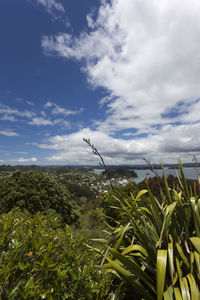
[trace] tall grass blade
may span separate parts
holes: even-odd
[[[173,300],[173,289],[172,284],[164,293],[164,300]]]
[[[186,277],[182,278],[180,278],[180,284],[181,292],[183,300],[191,300],[190,295],[189,287],[187,281]]]
[[[171,203],[173,204],[168,205],[165,212],[164,219],[162,227],[159,241],[157,245],[161,247],[162,240],[163,234],[165,237],[167,243],[168,230],[167,232],[168,229],[170,220],[175,208],[177,203],[175,202]]]
[[[140,296],[141,297],[137,299],[139,299],[154,300],[154,298],[146,291],[142,285],[135,280],[133,275],[128,271],[123,268],[120,264],[115,261],[113,261],[107,257],[105,258],[109,261],[109,266],[111,267],[119,273],[125,280],[126,281],[131,284],[131,285],[134,289],[134,297],[136,293],[136,295]]]
[[[191,205],[192,209],[193,216],[195,229],[196,233],[197,236],[200,237],[200,218],[198,210],[198,206],[197,205],[194,197],[191,197],[190,200]]]
[[[173,243],[169,243],[168,246],[168,257],[169,265],[171,280],[171,282],[173,282],[174,274],[174,264],[173,249]]]
[[[200,254],[200,238],[198,237],[191,237],[190,239],[193,245]]]
[[[175,299],[178,300],[183,300],[182,296],[181,295],[180,289],[177,287],[175,288],[174,289]]]
[[[198,287],[194,278],[192,275],[193,274],[189,274],[188,273],[187,278],[189,282],[191,294],[191,300],[198,300],[200,299],[200,295]]]
[[[170,191],[167,180],[164,169],[163,164],[161,164],[161,165],[163,172],[163,177],[165,188],[166,195],[168,204],[172,203],[172,199],[171,196]]]
[[[187,258],[184,253],[179,243],[176,243],[176,247],[178,251],[178,252],[182,259],[188,269],[189,271],[190,269],[190,265],[187,259]]]
[[[143,271],[137,263],[136,263],[131,259],[124,256],[118,252],[114,249],[110,248],[110,252],[114,255],[114,257],[118,260],[125,266],[127,270],[144,282],[151,287],[151,289],[155,291],[154,288],[154,282],[152,278]]]
[[[123,250],[122,255],[125,255],[133,251],[141,252],[143,255],[143,256],[147,257],[148,255],[148,254],[145,248],[139,245],[131,245],[127,247]]]
[[[178,161],[180,173],[181,173],[183,188],[183,190],[187,201],[188,200],[189,202],[190,196],[187,183],[184,173],[182,164],[180,158]]]
[[[167,250],[158,250],[157,253],[157,300],[161,300],[163,299],[163,295],[165,280],[166,271],[167,261]]]

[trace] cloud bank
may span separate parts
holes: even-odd
[[[86,137],[90,138],[103,149],[104,154],[113,159],[113,163],[119,162],[132,161],[145,155],[154,159],[172,160],[180,156],[191,161],[191,156],[199,151],[200,145],[199,131],[200,127],[200,120],[199,116],[200,104],[199,80],[200,76],[200,2],[196,0],[176,0],[172,1],[162,0],[146,1],[134,0],[114,0],[110,1],[102,1],[96,19],[89,14],[87,18],[88,22],[88,31],[81,32],[79,38],[66,33],[60,33],[55,36],[44,36],[41,41],[45,55],[55,55],[83,62],[82,71],[86,73],[88,81],[92,87],[103,87],[107,92],[107,97],[103,98],[99,105],[105,105],[106,111],[105,119],[100,122],[96,120],[96,130],[87,132]],[[60,153],[56,158],[65,159],[67,148],[63,143],[68,141],[72,136],[61,136],[61,146]],[[80,131],[72,137],[78,139],[85,133]],[[57,137],[53,137],[49,142],[55,145]]]

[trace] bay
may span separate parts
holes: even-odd
[[[142,181],[146,178],[154,177],[155,175],[151,170],[147,169],[139,170],[135,170],[134,168],[134,170],[137,174],[138,177],[137,177],[132,180],[136,183],[138,183]],[[196,170],[195,169],[191,167],[186,167],[188,168],[184,168],[184,173],[186,178],[189,179],[197,179],[197,175],[198,175]],[[165,168],[165,172],[166,176],[171,175],[176,176],[176,171],[175,169]],[[156,170],[156,171],[159,176],[163,176],[161,175],[163,174],[161,169]],[[179,174],[180,176],[180,174],[179,170],[177,170]]]
[[[142,181],[146,178],[154,177],[155,175],[151,170],[147,169],[137,170],[138,169],[133,169],[137,174],[138,177],[132,179],[136,183],[138,183]],[[195,168],[191,167],[185,167],[184,170],[185,177],[188,179],[197,179],[197,171]],[[176,170],[174,169],[169,168],[165,168],[164,167],[166,176],[171,175],[176,176]],[[98,175],[99,175],[105,170],[103,169],[94,169],[93,172]],[[163,170],[160,169],[156,170],[159,176],[162,176],[162,171]],[[179,170],[177,170],[179,174],[180,176],[180,174]],[[200,173],[200,170],[199,171]]]

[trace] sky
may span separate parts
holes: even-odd
[[[66,0],[0,0],[0,164],[21,165],[35,164],[40,165],[75,165],[98,164],[99,160],[83,140],[87,138],[94,144],[104,158],[107,164],[144,164],[144,158],[154,163],[176,163],[179,157],[184,162],[192,162],[193,156],[199,157],[200,143],[200,0],[194,0]]]

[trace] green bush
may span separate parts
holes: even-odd
[[[52,177],[43,173],[38,171],[32,172],[27,172],[15,171],[11,176],[5,177],[0,179],[0,212],[7,212],[16,206],[22,209],[26,209],[32,213],[40,211],[45,211],[49,209],[54,209],[58,213],[62,215],[64,221],[70,224],[74,222],[78,219],[77,208],[75,202],[70,199],[69,191]]]
[[[104,299],[104,292],[105,284],[108,285],[101,273],[94,265],[94,258],[84,244],[88,241],[82,236],[73,232],[67,225],[65,229],[60,227],[60,217],[56,213],[52,213],[45,215],[39,212],[33,216],[25,210],[23,212],[18,209],[14,209],[8,213],[0,215],[0,299],[59,299]]]

